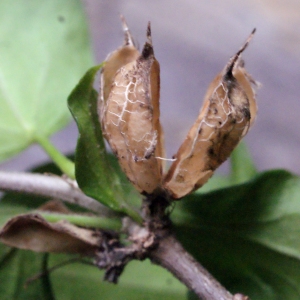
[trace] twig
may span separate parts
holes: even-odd
[[[74,185],[60,177],[40,174],[36,174],[16,172],[8,172],[0,171],[0,190],[5,191],[10,191],[31,194],[40,196],[60,199],[66,202],[78,205],[100,214],[111,215],[111,211],[94,199],[87,196],[79,189]]]
[[[240,294],[233,295],[222,286],[206,269],[187,252],[172,233],[171,223],[166,212],[168,207],[170,204],[167,198],[163,195],[157,196],[153,195],[145,198],[143,202],[143,210],[146,228],[155,235],[156,241],[153,248],[149,249],[148,256],[152,261],[168,270],[192,291],[202,300],[250,300],[247,296]],[[128,226],[128,230],[130,230],[131,226]],[[131,234],[134,234],[131,229]]]
[[[206,300],[246,300],[250,298],[240,294],[233,295],[226,290],[212,275],[187,252],[173,235],[170,235],[160,240],[157,248],[150,253],[150,259],[155,263],[167,269],[168,270],[183,283],[201,299]]]
[[[204,268],[187,252],[173,235],[162,235],[154,249],[149,250],[149,258],[155,263],[167,269],[201,299],[206,300],[246,300],[249,298],[241,294],[232,295]],[[46,197],[57,198],[67,202],[79,205],[93,211],[101,214],[110,215],[111,211],[95,200],[85,195],[74,185],[59,177],[39,174],[21,173],[13,173],[0,171],[0,190],[17,192],[37,195]]]

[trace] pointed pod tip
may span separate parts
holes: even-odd
[[[150,56],[154,55],[154,52],[152,44],[151,28],[151,24],[152,23],[148,22],[146,36],[147,34],[147,40],[143,48],[142,53],[142,57],[145,59],[149,58]]]
[[[151,28],[151,24],[149,20],[147,27],[147,34],[146,32],[147,38],[147,42],[152,45],[152,41]]]
[[[124,33],[124,45],[130,45],[135,46],[133,38],[129,30],[129,28],[127,24],[126,20],[122,14],[120,14],[120,18],[121,20]]]
[[[245,42],[240,49],[236,54],[235,56],[240,56],[242,52],[246,49],[253,37],[256,31],[256,28],[254,28],[248,37]]]
[[[226,68],[226,72],[225,70],[226,76],[232,75],[233,68],[240,64],[237,63],[241,60],[240,59],[241,55],[245,49],[246,49],[253,37],[256,31],[256,28],[254,28],[248,37],[245,42],[239,50],[230,60]]]

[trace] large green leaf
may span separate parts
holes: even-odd
[[[236,184],[242,183],[247,181],[257,174],[257,171],[245,143],[241,142],[238,146],[232,153],[230,157],[231,173],[228,179],[230,180],[231,184],[231,185]]]
[[[55,299],[62,300],[77,300],[84,299],[103,300],[128,299],[133,300],[137,299],[154,300],[182,300],[186,299],[187,288],[165,270],[157,266],[153,265],[148,261],[142,262],[131,262],[126,268],[120,279],[120,283],[116,285],[102,281],[103,273],[98,268],[80,263],[74,263],[60,268],[49,275],[46,271],[43,277],[38,278],[27,286],[25,286],[26,280],[38,274],[42,271],[45,271],[45,267],[51,267],[73,258],[73,256],[51,254],[49,265],[44,254],[39,254],[28,251],[11,249],[0,244],[0,299],[9,300],[13,299],[18,300],[34,299],[45,300]]]
[[[120,299],[141,300],[182,300],[187,299],[187,288],[182,284],[167,271],[160,267],[154,265],[147,261],[142,262],[132,261],[125,269],[117,285],[102,281],[103,273],[94,267],[89,266],[85,266],[81,264],[73,264],[55,271],[51,276],[54,291],[57,300],[79,300],[83,299],[102,300],[115,300]]]
[[[85,194],[98,200],[112,209],[126,213],[139,222],[140,216],[130,207],[126,201],[126,194],[122,184],[123,179],[119,177],[120,171],[116,172],[116,166],[112,164],[112,161],[106,151],[101,128],[97,111],[97,106],[98,94],[93,87],[95,76],[101,66],[97,66],[90,69],[84,76],[72,92],[68,99],[69,108],[77,124],[79,132],[79,137],[76,150],[75,161],[75,167],[76,179],[80,187]]]
[[[141,194],[137,192],[137,191],[130,181],[128,179],[125,174],[122,170],[119,164],[118,160],[115,155],[111,154],[107,156],[109,164],[113,171],[115,176],[115,185],[118,185],[121,190],[122,198],[130,205],[136,208],[136,209],[140,208],[141,204]]]
[[[77,124],[79,132],[79,136],[77,144],[75,159],[75,167],[76,179],[81,189],[88,195],[96,199],[109,206],[118,206],[118,203],[114,196],[113,187],[113,173],[109,164],[99,121],[97,111],[97,103],[98,93],[94,90],[93,86],[96,74],[99,70],[101,66],[97,66],[90,69],[79,82],[68,98],[68,106]]]
[[[54,0],[50,1],[44,0],[18,0],[14,1],[6,0],[0,0],[0,161],[9,157],[23,149],[34,141],[35,136],[47,136],[60,129],[69,121],[70,115],[65,102],[70,91],[75,85],[81,75],[92,63],[92,58],[86,22],[80,0]]]
[[[4,300],[30,300],[34,299],[47,300],[51,300],[55,299],[52,293],[51,285],[47,273],[42,277],[25,286],[26,280],[42,271],[45,271],[47,266],[47,254],[39,254],[28,251],[23,251],[9,248],[0,244],[0,253],[2,254],[0,258],[0,279],[1,283],[0,288],[0,298]]]
[[[277,300],[281,299],[292,300],[300,299],[300,178],[285,171],[278,170],[262,173],[247,183],[204,194],[195,194],[191,195],[179,203],[172,217],[176,225],[176,231],[179,238],[188,250],[215,276],[228,288],[234,292],[242,292],[249,295],[254,300]]]

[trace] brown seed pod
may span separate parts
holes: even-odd
[[[217,168],[226,160],[237,145],[243,136],[247,133],[255,118],[257,110],[255,99],[255,95],[251,85],[255,81],[247,74],[240,56],[247,46],[255,31],[253,30],[243,47],[232,57],[225,68],[213,81],[210,85],[204,99],[204,103],[197,120],[191,128],[185,140],[179,149],[176,155],[176,160],[171,166],[164,180],[164,187],[174,199],[178,199],[197,189],[207,182]]]
[[[139,51],[136,48],[131,34],[126,23],[125,19],[121,16],[124,34],[124,42],[123,46],[109,54],[105,61],[105,64],[101,71],[101,79],[100,81],[101,85],[99,103],[99,115],[102,116],[104,106],[109,96],[111,89],[116,73],[120,68],[129,63],[136,60],[140,55]]]
[[[156,189],[160,187],[162,176],[162,162],[155,157],[161,157],[163,152],[162,141],[162,131],[159,119],[159,113],[160,69],[159,64],[155,58],[152,44],[150,24],[147,29],[147,41],[141,53],[137,58],[136,49],[131,45],[126,45],[112,54],[106,63],[102,75],[102,92],[100,109],[99,113],[104,134],[113,151],[116,155],[119,161],[121,167],[129,179],[140,193],[153,193]],[[124,52],[126,52],[126,59],[124,59]]]

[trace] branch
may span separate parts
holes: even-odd
[[[0,171],[0,190],[5,191],[17,192],[47,197],[60,199],[66,202],[78,205],[100,214],[111,215],[111,211],[97,201],[85,195],[80,189],[75,186],[72,181],[70,182],[58,176],[16,172],[6,172]]]
[[[240,294],[233,295],[230,293],[201,265],[189,254],[186,251],[173,235],[170,235],[161,239],[157,248],[150,253],[150,259],[155,263],[167,269],[168,270],[183,283],[201,299],[206,300],[246,300],[250,298]]]
[[[232,295],[204,268],[189,254],[186,251],[173,235],[170,234],[159,239],[157,247],[149,251],[149,258],[155,263],[167,269],[201,299],[208,300],[246,300],[249,298],[240,294]],[[57,176],[44,175],[40,174],[22,173],[13,173],[0,171],[0,190],[24,193],[53,198],[57,198],[70,203],[79,205],[100,214],[111,215],[112,212],[94,199],[87,196],[71,182]]]

